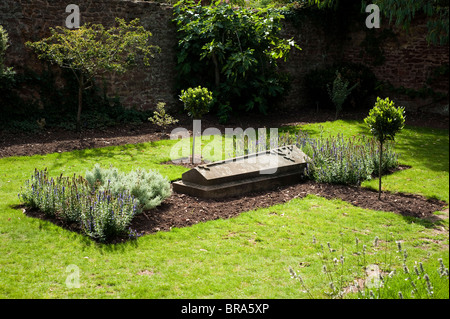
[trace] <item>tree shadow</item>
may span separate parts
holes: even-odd
[[[406,127],[399,137],[400,142],[396,144],[396,148],[400,153],[407,154],[423,166],[431,170],[438,172],[449,172],[449,131],[441,129],[432,129],[417,127]]]
[[[415,162],[428,169],[438,172],[449,172],[449,130],[443,129],[420,127],[406,125],[404,129],[398,133],[395,139],[395,150],[405,156],[412,157]],[[303,127],[293,126],[280,127],[280,131],[283,135],[286,133],[295,136],[300,130],[310,136],[320,136],[321,134],[328,135],[329,133],[319,125]],[[352,135],[364,135],[370,137],[372,136],[369,130],[363,121],[351,120],[339,120],[351,127]]]
[[[108,159],[112,159],[118,156],[124,157],[129,157],[130,162],[134,161],[134,153],[145,152],[148,148],[157,147],[160,145],[159,141],[155,142],[132,144],[128,144],[116,146],[110,146],[95,148],[80,149],[62,153],[58,153],[52,163],[48,168],[51,169],[58,169],[65,166],[70,162],[75,161],[79,164],[84,164],[91,161],[93,159],[100,159],[103,161]]]
[[[431,170],[449,172],[449,130],[432,128],[418,127],[406,125],[404,129],[398,133],[395,139],[395,148],[400,154],[404,154],[412,158],[423,166]],[[358,134],[370,135],[370,133],[363,122],[349,121],[343,121],[349,123],[357,130]]]

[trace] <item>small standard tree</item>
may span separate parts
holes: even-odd
[[[141,20],[135,19],[128,23],[124,20],[116,18],[116,26],[106,29],[102,24],[86,24],[75,30],[60,27],[50,28],[51,36],[36,42],[27,42],[26,45],[35,51],[40,59],[45,59],[62,67],[72,70],[78,82],[79,93],[78,91],[77,131],[81,130],[82,95],[84,90],[89,88],[94,78],[108,72],[124,73],[137,63],[138,57],[142,58],[144,65],[149,66],[150,58],[153,58],[155,53],[159,52],[159,47],[149,44],[149,38],[153,35],[139,24]]]
[[[372,134],[379,142],[379,167],[378,171],[379,175],[379,190],[378,199],[381,199],[382,159],[384,142],[388,140],[393,140],[396,134],[403,129],[405,121],[404,107],[395,107],[394,101],[390,101],[390,98],[382,99],[378,97],[374,107],[369,111],[369,115],[363,120],[369,128]]]
[[[213,99],[212,93],[207,88],[203,88],[199,86],[195,88],[190,88],[181,91],[180,99],[184,104],[184,109],[193,120],[202,118],[202,116],[209,112]],[[192,155],[191,163],[194,164],[195,140],[195,132],[193,132],[193,136]]]

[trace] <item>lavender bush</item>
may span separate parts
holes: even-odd
[[[308,166],[308,173],[311,178],[319,182],[341,184],[359,185],[362,181],[370,179],[373,174],[378,174],[379,150],[376,140],[365,136],[355,136],[351,138],[346,138],[339,133],[337,137],[323,138],[311,138],[306,132],[300,131],[294,137],[287,135],[280,137],[279,145],[295,144],[301,149],[310,157],[311,161]],[[393,143],[386,143],[384,147],[381,166],[383,172],[398,166],[398,155],[393,150]]]
[[[78,223],[83,233],[93,238],[103,241],[118,235],[121,235],[127,232],[130,222],[136,213],[137,203],[136,199],[127,191],[114,195],[109,191],[93,190],[88,181],[81,176],[65,177],[61,174],[58,178],[49,177],[47,169],[39,170],[35,169],[34,173],[21,190],[19,196],[27,206],[41,210],[49,217],[61,217],[65,222],[72,223]]]
[[[125,233],[131,221],[136,213],[136,202],[133,196],[125,192],[114,197],[110,191],[97,191],[93,197],[94,200],[89,202],[89,208],[82,210],[80,217],[81,225],[84,233],[93,238],[99,239],[101,240],[113,237],[117,235]]]

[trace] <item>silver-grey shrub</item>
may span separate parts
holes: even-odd
[[[116,167],[103,168],[97,163],[92,170],[86,172],[86,179],[93,188],[103,191],[109,190],[112,194],[120,194],[128,190],[137,201],[137,211],[149,210],[154,208],[161,204],[165,199],[171,195],[171,189],[169,180],[156,171],[150,170],[137,169],[128,173],[120,172]]]

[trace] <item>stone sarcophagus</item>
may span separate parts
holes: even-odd
[[[271,189],[276,187],[300,182],[305,173],[308,157],[298,148],[294,145],[289,145],[278,148],[238,157],[199,166],[188,171],[182,175],[182,180],[173,182],[173,190],[177,192],[204,198],[220,198],[236,196],[246,193]]]

